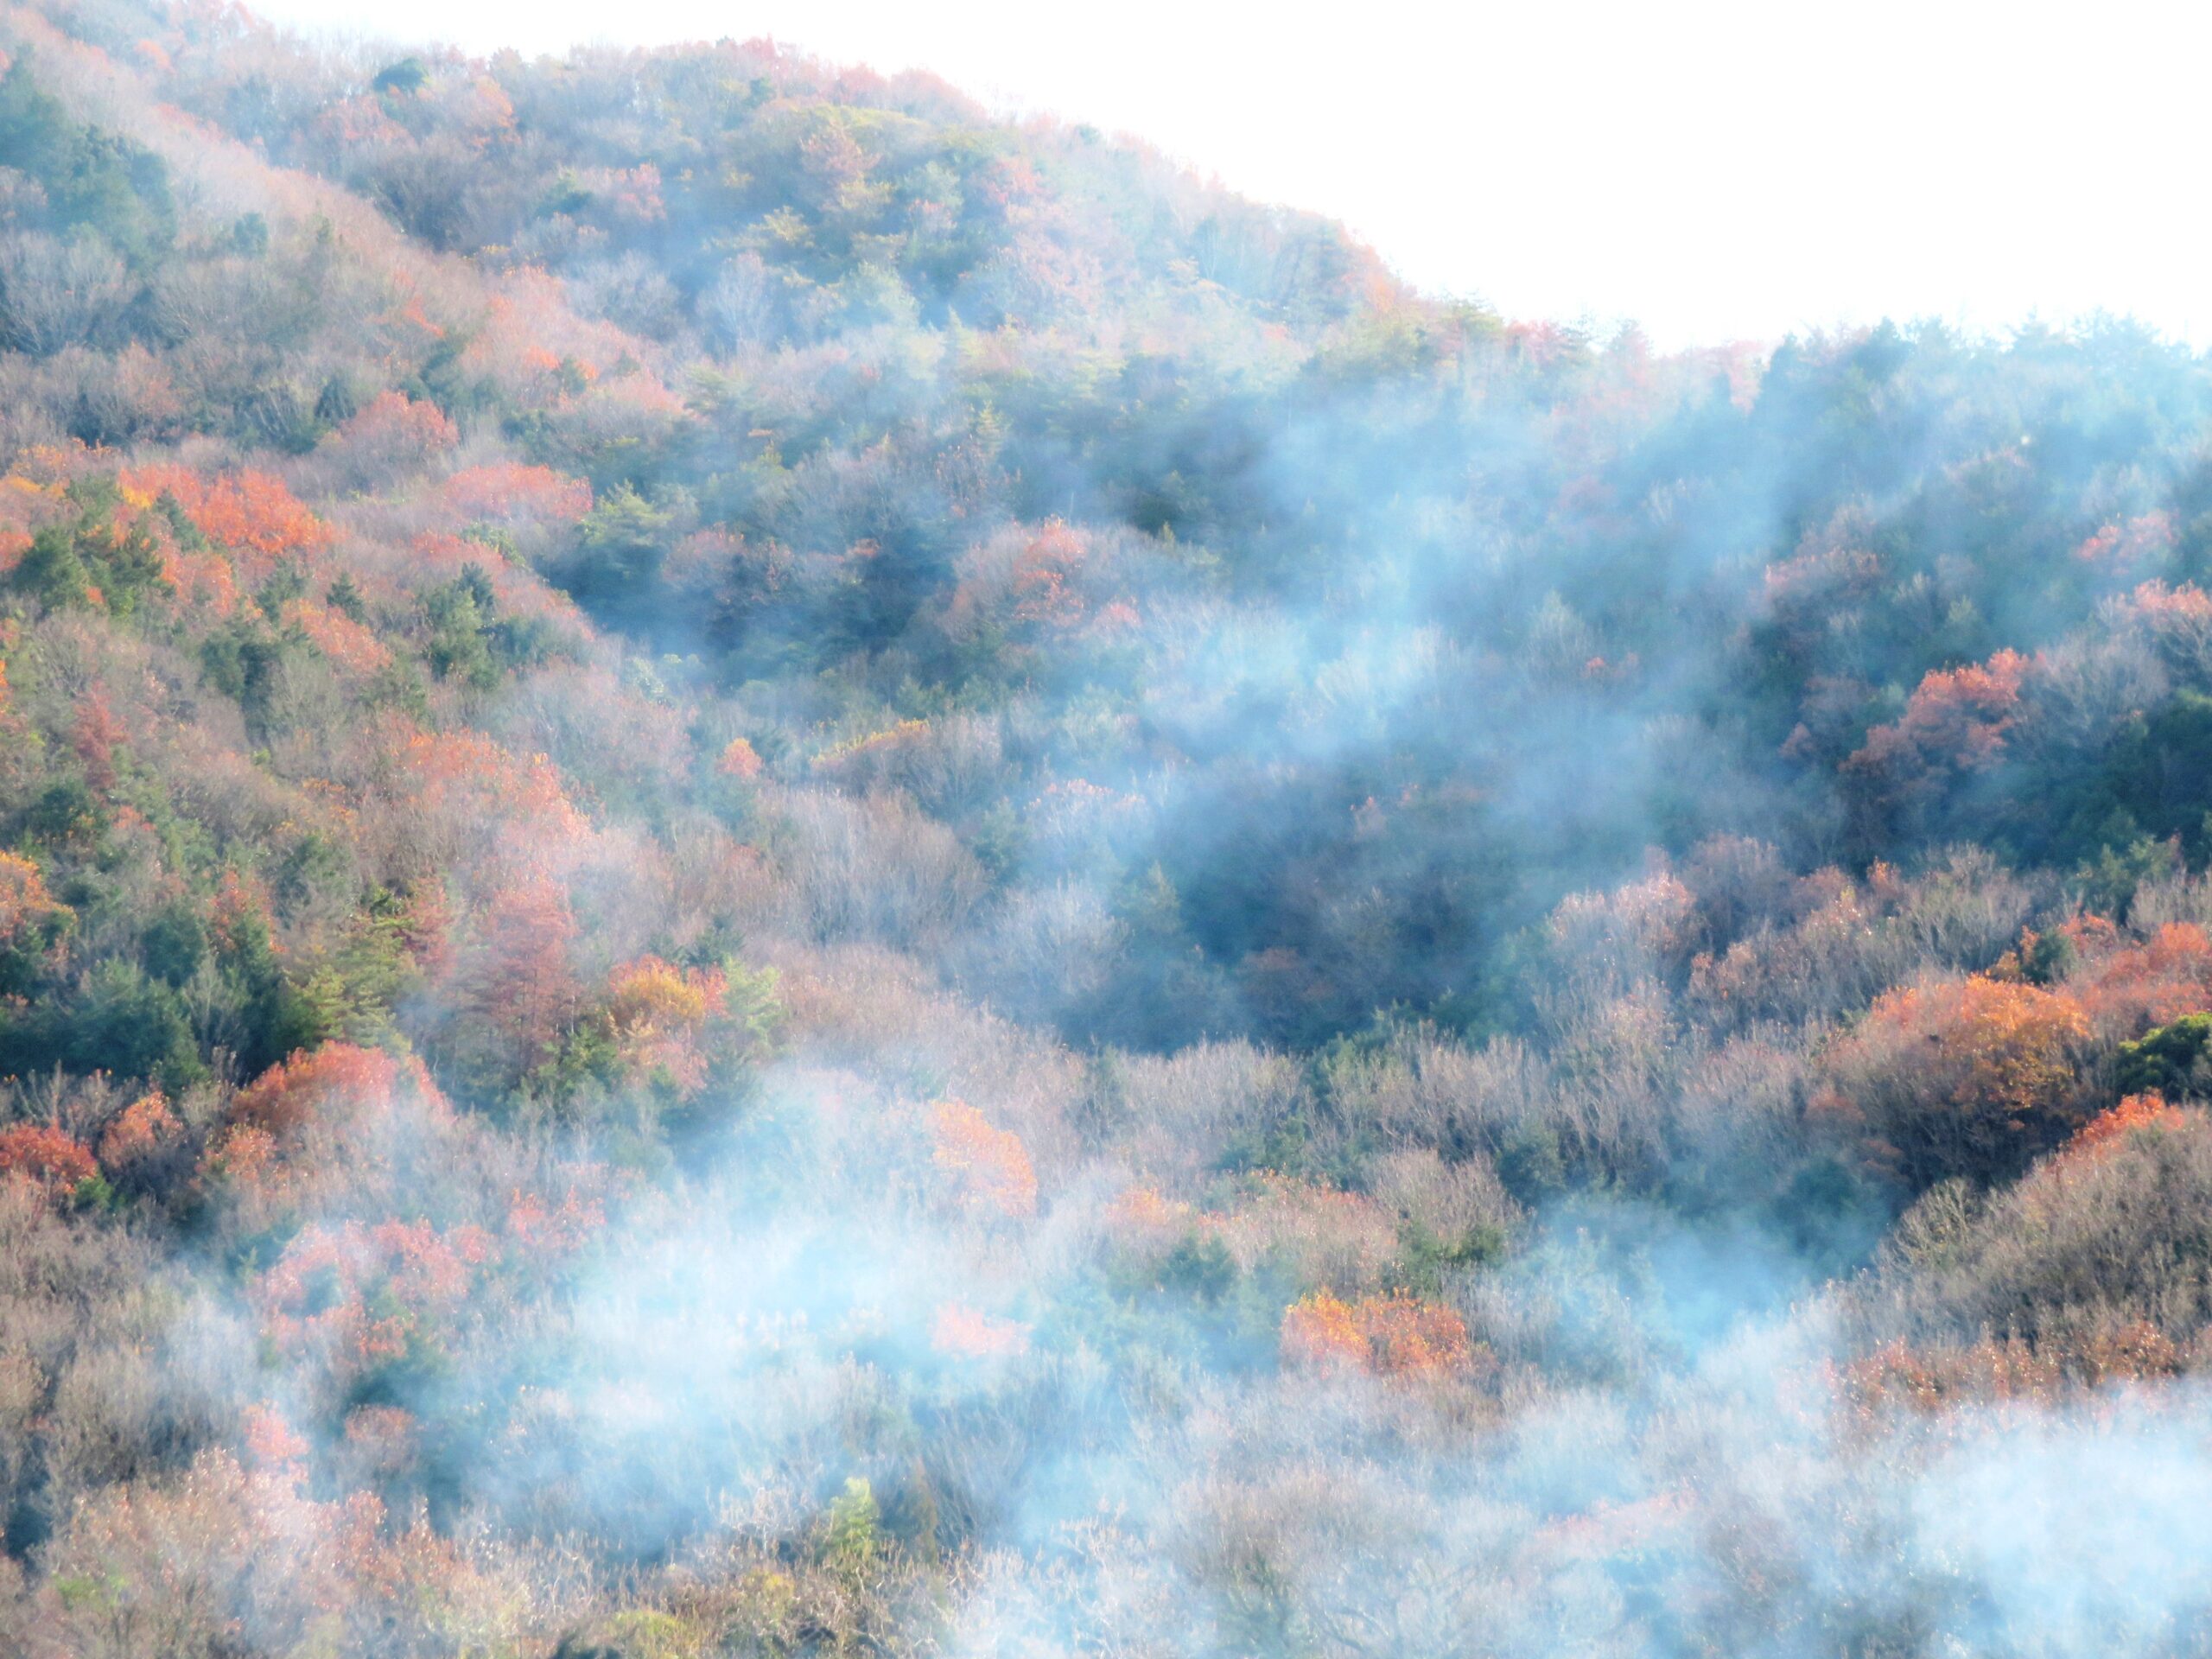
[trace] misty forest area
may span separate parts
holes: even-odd
[[[24,1659],[899,1659],[2204,1655],[2212,1638],[2212,359],[2114,318],[1978,338],[1922,321],[1688,352],[1423,296],[1330,221],[1242,200],[1128,138],[987,110],[932,77],[842,69],[762,41],[531,60],[303,43],[215,0],[41,0],[0,7],[0,1644]]]

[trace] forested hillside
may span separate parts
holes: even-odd
[[[0,1652],[47,1659],[686,1659],[709,1655],[1311,1656],[2201,1654],[2212,1643],[2211,1443],[2201,1382],[2212,1333],[2212,362],[2113,319],[1981,340],[1925,324],[1679,354],[1422,297],[1331,223],[1246,202],[1084,127],[1005,122],[931,79],[837,69],[764,41],[534,60],[306,47],[227,4],[47,0],[0,15]]]

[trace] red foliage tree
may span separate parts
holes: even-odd
[[[397,391],[387,390],[360,409],[328,442],[358,482],[382,482],[414,474],[458,443],[459,435],[454,422],[433,404],[414,400]]]
[[[442,1315],[465,1300],[478,1270],[495,1255],[492,1236],[470,1225],[442,1231],[425,1223],[388,1221],[372,1227],[352,1222],[334,1229],[312,1224],[301,1231],[253,1287],[251,1296],[270,1339],[282,1352],[318,1355],[340,1380],[407,1355],[424,1338]]]
[[[2174,550],[2177,539],[2171,513],[2158,512],[2133,518],[2124,524],[2108,523],[2075,549],[2075,556],[2084,563],[2120,573],[2134,573],[2160,562]]]
[[[71,737],[72,747],[85,767],[86,781],[94,791],[105,797],[113,791],[116,782],[113,750],[123,734],[105,694],[95,687],[79,701]]]
[[[2212,939],[2197,923],[2171,923],[2160,926],[2146,939],[2123,942],[2112,929],[2068,928],[2082,961],[2067,983],[2100,1032],[2116,1041],[2133,1039],[2151,1027],[2212,1007]]]
[[[2000,651],[1986,664],[1929,672],[1911,695],[1899,721],[1871,729],[1865,746],[1846,763],[1848,768],[1910,778],[1934,772],[1958,772],[1987,769],[2003,753],[2005,734],[2019,716],[2022,686],[2031,663],[2019,652]]]
[[[1944,798],[1959,778],[1994,769],[2005,753],[2007,736],[2022,715],[2022,688],[2031,664],[2020,652],[2001,650],[1986,664],[1929,672],[1914,690],[1899,721],[1871,728],[1861,747],[1846,758],[1840,769],[1858,812],[1868,820],[1861,833],[1885,835],[1897,817],[1929,808]]]
[[[499,1087],[511,1083],[547,1058],[583,1005],[583,993],[570,961],[577,927],[565,895],[550,882],[536,880],[505,889],[476,918],[448,988],[443,1046],[478,1087]]]
[[[48,1124],[20,1124],[0,1133],[0,1177],[32,1180],[54,1196],[66,1196],[100,1173],[92,1154],[59,1127]]]
[[[1014,563],[1012,579],[1015,620],[1065,631],[1079,626],[1088,615],[1088,607],[1076,584],[1084,567],[1087,550],[1079,535],[1062,520],[1050,519],[1026,544]]]
[[[173,496],[191,522],[212,543],[251,556],[245,562],[249,581],[258,583],[284,558],[305,558],[326,549],[332,540],[330,528],[299,501],[280,479],[262,472],[245,470],[209,478],[180,464],[162,463],[124,471],[118,480],[127,501],[141,506],[154,503],[164,492]]]

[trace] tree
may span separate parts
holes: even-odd
[[[2007,1177],[2070,1135],[2088,1115],[2076,1058],[2090,1037],[2091,1024],[2078,1001],[2063,991],[1978,976],[1958,980],[1932,980],[1883,994],[1828,1058],[1834,1092],[1821,1109],[1834,1121],[1861,1129],[1869,1155],[1917,1191],[1953,1175],[1986,1183]]]
[[[446,991],[437,1042],[466,1093],[496,1099],[552,1054],[563,1033],[582,1008],[584,995],[569,959],[578,930],[564,893],[542,879],[502,890],[475,918]]]
[[[391,94],[410,96],[420,92],[430,79],[428,67],[419,57],[409,55],[385,66],[371,79],[370,91],[379,95]]]
[[[934,1166],[946,1177],[959,1203],[984,1215],[1007,1218],[1023,1218],[1035,1213],[1038,1185],[1026,1150],[1016,1135],[993,1127],[979,1110],[957,1099],[946,1099],[931,1105],[929,1116]]]
[[[37,865],[21,855],[0,850],[0,998],[29,991],[75,922],[74,912],[52,897]]]
[[[262,1074],[234,1097],[225,1117],[228,1125],[259,1128],[283,1141],[297,1137],[313,1124],[342,1128],[350,1121],[386,1109],[400,1083],[398,1065],[389,1054],[343,1043],[326,1043],[312,1051],[301,1051]]]
[[[1449,1306],[1398,1292],[1347,1301],[1325,1288],[1300,1299],[1285,1312],[1281,1330],[1281,1357],[1287,1364],[1325,1370],[1348,1367],[1388,1376],[1442,1375],[1467,1370],[1478,1354],[1461,1315]]]
[[[60,104],[37,86],[33,78],[31,54],[19,52],[0,79],[0,156],[42,187],[55,228],[93,231],[137,267],[143,268],[173,240],[177,222],[165,164],[156,154],[125,138],[71,120]]]
[[[55,1197],[71,1196],[86,1183],[99,1179],[98,1162],[81,1144],[57,1127],[45,1124],[19,1124],[0,1133],[0,1180],[12,1177],[31,1180]]]
[[[433,403],[412,400],[398,391],[385,391],[352,416],[324,443],[341,464],[345,474],[356,488],[387,487],[398,480],[414,475],[457,445],[460,435],[454,421]]]
[[[1885,827],[1903,815],[1926,811],[1941,804],[1958,779],[1993,770],[2005,755],[2008,735],[2023,715],[2022,689],[2032,664],[2019,652],[2005,649],[1982,664],[1930,671],[1912,692],[1900,720],[1869,729],[1864,746],[1843,761],[1842,774]]]
[[[599,500],[582,521],[576,550],[560,569],[561,582],[586,609],[615,625],[635,625],[649,620],[660,603],[657,589],[658,575],[674,537],[674,515],[653,505],[626,483]]]
[[[2206,1055],[2212,1051],[2212,1013],[2189,1014],[2120,1046],[2117,1075],[2120,1088],[2129,1094],[2158,1094],[2177,1098],[2201,1097],[2212,1094],[2212,1068],[2207,1068]]]

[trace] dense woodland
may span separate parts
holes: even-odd
[[[1125,139],[999,118],[934,79],[837,69],[764,41],[541,60],[303,46],[226,4],[48,0],[0,16],[0,1652],[40,1659],[694,1659],[694,1656],[2004,1655],[2212,1651],[2212,1428],[2199,1382],[2212,1342],[2212,363],[2120,320],[1969,339],[1924,324],[1680,354],[1421,296],[1331,224],[1230,197]]]

